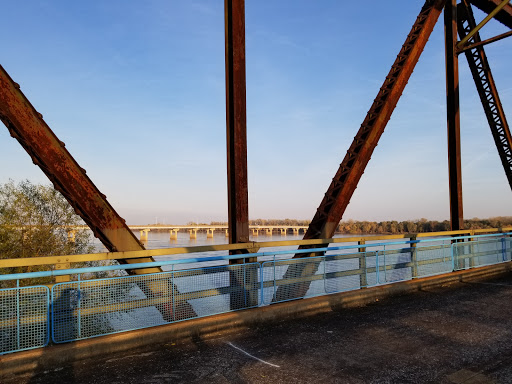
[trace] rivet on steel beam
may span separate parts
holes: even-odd
[[[38,117],[42,119],[43,119],[43,115],[41,113],[37,112]]]
[[[18,83],[14,82],[14,84],[15,88],[20,89],[20,85]]]
[[[65,143],[64,142],[59,140],[59,144],[63,147],[65,147]],[[41,116],[42,118],[42,115]]]

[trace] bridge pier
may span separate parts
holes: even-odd
[[[140,241],[147,241],[148,239],[148,234],[150,230],[151,229],[144,229],[139,231],[140,233]]]
[[[293,234],[297,236],[299,235],[299,228],[293,228]]]
[[[266,235],[268,236],[272,236],[272,228],[266,228]]]
[[[171,229],[170,232],[170,240],[177,240],[178,234],[178,229]]]
[[[225,237],[228,238],[229,236],[229,232],[227,228],[225,231]]]
[[[281,237],[282,236],[286,236],[287,232],[287,229],[285,228],[280,228]]]
[[[197,233],[198,229],[196,227],[195,229],[190,229],[189,231],[191,241],[193,239],[197,239]]]
[[[259,229],[252,229],[252,234],[254,237],[258,237],[259,235]]]
[[[213,238],[214,228],[207,228],[207,238]]]

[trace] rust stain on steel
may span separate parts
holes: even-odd
[[[407,83],[444,6],[444,0],[427,0],[424,5],[381,88],[339,168],[330,185],[303,239],[320,238],[331,238],[336,228],[339,223],[376,146]]]
[[[461,164],[460,131],[459,85],[458,57],[456,52],[457,38],[457,0],[446,0],[444,16],[446,71],[446,85],[447,125],[448,149],[449,187],[451,230],[463,229],[463,210],[462,187]]]
[[[60,191],[109,251],[124,251],[143,250],[144,248],[127,226],[125,222],[107,201],[105,196],[101,193],[66,149],[64,143],[60,141],[44,121],[42,116],[31,104],[21,91],[19,85],[12,80],[2,66],[0,66],[0,118],[6,126],[13,137],[17,139],[31,157],[34,164],[38,165],[51,181],[56,189]],[[129,263],[153,261],[149,256],[141,259],[118,260],[123,263]],[[136,271],[139,273],[160,271],[160,267]]]
[[[497,20],[508,27],[512,29],[512,4],[509,3],[498,13],[493,17]],[[469,0],[469,2],[488,14],[492,12],[502,1],[500,0]],[[467,2],[467,0],[463,0],[463,2]]]

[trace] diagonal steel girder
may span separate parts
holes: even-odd
[[[501,0],[469,0],[469,2],[484,12],[488,14],[492,12],[501,2]],[[493,17],[506,26],[512,29],[512,4],[508,3],[498,14]]]
[[[18,84],[13,81],[4,69],[0,65],[0,118],[6,126],[13,137],[17,139],[30,156],[34,164],[38,165],[56,187],[64,196],[109,251],[132,251],[144,249],[124,221],[107,201],[105,197],[97,188],[67,150],[64,143],[60,141],[22,92]]]
[[[445,0],[427,0],[423,6],[384,82],[332,181],[303,239],[322,238],[331,238],[334,234],[337,227],[378,142],[395,108],[444,7]],[[305,295],[309,287],[309,283],[300,283],[290,286],[277,288],[276,300],[280,301],[286,296],[291,294],[295,297],[301,297]],[[314,274],[318,268],[318,263],[304,263],[303,267],[296,265],[285,272],[284,278],[302,277]],[[318,255],[314,253],[295,254],[294,258],[299,258]],[[301,246],[300,249],[308,249],[312,246]],[[322,247],[316,244],[315,248]]]
[[[74,209],[82,218],[109,251],[144,251],[143,246],[128,227],[125,222],[108,202],[106,196],[102,194],[67,150],[63,142],[61,142],[45,122],[42,115],[36,110],[22,92],[19,85],[13,81],[4,68],[0,65],[0,119],[6,125],[12,137],[16,138],[32,159],[48,177],[56,189],[60,191]],[[147,284],[140,287],[149,296],[157,296],[162,294],[162,288],[154,284]],[[129,259],[116,259],[121,263],[126,264],[141,263],[154,261],[153,257],[142,257]],[[160,272],[162,268],[155,267],[132,270],[128,272],[132,274],[142,274]],[[179,302],[179,309],[188,313],[194,313],[188,302]],[[168,294],[170,289],[174,295],[178,294],[176,287],[172,284],[164,288]],[[174,315],[161,309],[162,314],[166,320],[170,321]]]
[[[443,8],[444,0],[427,0],[424,5],[375,99],[355,138],[332,181],[304,237],[305,239],[316,238],[330,238],[334,233],[380,138],[425,46]]]
[[[506,175],[510,186],[512,189],[512,138],[509,127],[499,96],[492,74],[483,45],[464,51],[483,107]],[[457,16],[458,32],[461,39],[477,26],[471,7],[463,2],[458,5]],[[467,44],[472,45],[480,42],[481,40],[478,32],[472,37]]]

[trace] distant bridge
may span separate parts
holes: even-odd
[[[166,225],[143,225],[141,226],[129,226],[130,230],[140,232],[140,240],[145,242],[148,238],[148,233],[152,230],[169,230],[171,240],[176,240],[179,231],[188,231],[191,239],[197,239],[197,233],[205,230],[207,238],[213,238],[214,231],[223,231],[226,237],[229,237],[228,225],[186,225],[182,226]],[[267,225],[250,225],[249,229],[253,236],[259,236],[260,231],[270,237],[275,231],[283,236],[290,232],[297,236],[301,232],[304,234],[307,230],[308,226]]]
[[[152,230],[158,231],[167,230],[170,232],[170,240],[177,240],[178,232],[181,231],[188,231],[191,239],[197,239],[197,232],[206,232],[207,238],[213,238],[214,231],[223,231],[226,237],[229,237],[228,225],[145,225],[135,225],[131,226],[128,226],[131,231],[140,231],[140,241],[148,241],[148,233]],[[260,232],[268,236],[272,236],[274,232],[284,236],[289,233],[293,233],[294,235],[305,234],[307,230],[308,226],[278,225],[250,225],[249,229],[253,236],[259,236]],[[90,229],[86,226],[80,226],[75,229]],[[70,237],[74,238],[72,231],[70,231]]]

